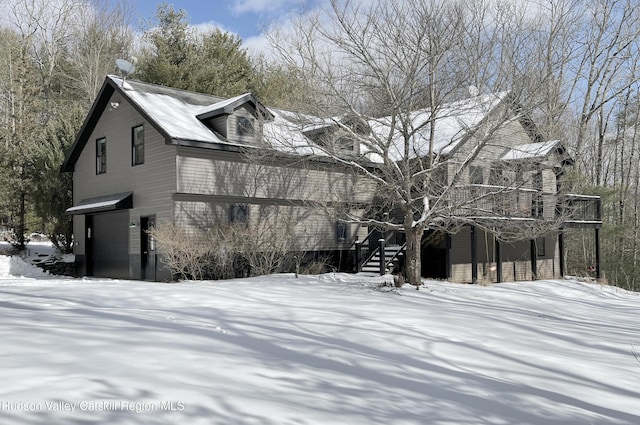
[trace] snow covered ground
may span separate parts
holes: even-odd
[[[12,265],[10,258],[0,256],[0,424],[346,424],[640,424],[640,364],[632,352],[640,353],[640,295],[611,287],[568,281],[542,281],[481,287],[429,281],[418,291],[408,285],[397,292],[383,292],[375,287],[383,279],[343,274],[299,277],[283,275],[229,281],[168,284],[94,279],[64,279],[47,276],[30,277],[29,266]],[[11,270],[20,270],[22,277],[13,276]]]

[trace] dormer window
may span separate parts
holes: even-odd
[[[241,116],[236,117],[236,131],[238,136],[243,137],[253,137],[255,134],[255,130],[253,120],[249,118]]]
[[[346,137],[339,137],[336,141],[336,149],[340,151],[347,151],[352,152],[355,150],[354,141],[352,138]]]
[[[219,137],[225,141],[236,142],[252,142],[261,136],[262,126],[261,121],[272,121],[276,117],[266,108],[250,93],[245,94],[218,102],[209,106],[205,111],[195,116]]]

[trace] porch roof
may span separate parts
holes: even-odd
[[[83,199],[74,206],[67,209],[66,212],[71,215],[75,215],[93,213],[124,209],[129,209],[133,207],[132,198],[134,192],[125,192],[123,193],[114,194],[91,198]]]

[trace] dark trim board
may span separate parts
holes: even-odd
[[[88,140],[89,136],[101,118],[102,114],[115,90],[114,86],[109,83],[111,80],[107,79],[103,84],[94,104],[89,112],[77,137],[69,151],[68,155],[60,169],[64,172],[73,172],[75,164]]]
[[[196,202],[226,204],[241,204],[264,205],[292,206],[309,207],[309,208],[323,206],[329,207],[338,206],[344,206],[345,202],[327,202],[322,204],[314,201],[307,201],[300,199],[266,198],[227,195],[198,194],[188,193],[173,193],[172,196],[173,201],[180,202]],[[363,207],[369,205],[365,203],[351,203],[350,206],[354,208]]]
[[[494,246],[495,252],[495,260],[497,269],[496,270],[496,283],[501,283],[503,280],[502,265],[503,267],[502,260],[502,245],[499,240],[498,238],[495,238]]]
[[[567,221],[562,224],[562,228],[602,228],[603,224],[602,221]]]
[[[244,153],[250,146],[246,146],[235,143],[227,142],[209,142],[192,140],[173,138],[166,137],[166,144],[173,145],[180,147],[185,147],[209,149],[225,152]]]
[[[261,198],[240,196],[224,195],[190,194],[192,193],[174,193],[172,196],[173,200],[179,202],[195,202],[231,204],[240,203],[244,203],[262,205],[275,205],[298,206],[306,206],[310,204],[302,200],[293,199],[271,198]]]
[[[477,252],[478,254],[477,241],[477,233],[475,225],[470,225],[470,242],[471,256],[472,278],[472,283],[474,284],[478,283],[478,257]]]

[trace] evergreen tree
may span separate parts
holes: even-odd
[[[75,110],[51,120],[46,130],[45,136],[38,145],[38,149],[34,156],[37,173],[37,183],[32,190],[35,213],[43,222],[43,230],[57,249],[63,253],[72,252],[73,230],[71,215],[66,214],[66,209],[73,203],[72,188],[72,175],[68,173],[61,173],[60,169],[65,158],[65,153],[73,143],[75,136],[79,130],[84,116],[84,110],[76,107]]]
[[[252,80],[254,72],[247,52],[242,47],[242,41],[239,37],[217,30],[206,32],[199,34],[189,26],[187,14],[184,10],[175,11],[172,7],[164,3],[159,5],[154,20],[144,34],[144,39],[150,45],[143,50],[135,77],[146,82],[228,97],[252,91],[254,87]]]

